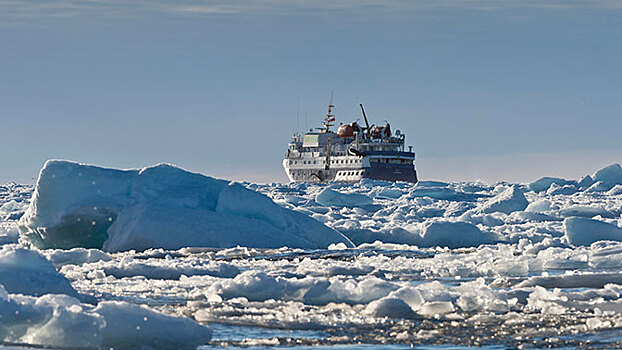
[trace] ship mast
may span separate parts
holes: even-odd
[[[330,127],[335,125],[331,123],[335,121],[335,116],[336,115],[332,114],[332,110],[335,106],[331,103],[328,107],[328,112],[322,124],[325,128],[324,132],[328,133],[329,131],[330,133]]]

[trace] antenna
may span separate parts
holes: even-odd
[[[296,132],[299,132],[300,128],[299,127],[299,122],[300,106],[300,102],[298,102],[296,117]]]

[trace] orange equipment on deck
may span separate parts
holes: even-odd
[[[341,124],[338,129],[337,134],[339,137],[344,138],[354,137],[354,127],[350,124]]]

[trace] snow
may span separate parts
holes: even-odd
[[[113,170],[55,161],[43,171],[36,188],[13,184],[0,186],[0,285],[0,344],[62,348],[196,348],[201,345],[231,347],[259,344],[297,346],[372,344],[461,344],[470,346],[497,345],[506,348],[541,347],[585,348],[595,346],[622,347],[618,335],[622,323],[622,184],[616,183],[617,165],[576,180],[539,180],[531,184],[501,182],[494,184],[423,181],[417,185],[366,180],[356,184],[238,184],[193,174],[169,165],[135,170]],[[92,237],[54,236],[70,218],[85,220],[113,218],[111,224],[82,225]],[[313,245],[296,246],[290,243],[310,241],[323,232],[346,235],[356,246],[344,238]],[[68,249],[40,249],[29,244],[39,235]],[[234,231],[250,226],[274,245],[256,245],[252,235]],[[219,324],[213,328],[226,330],[210,342],[210,329],[203,324]],[[200,241],[205,225],[212,225],[210,240]],[[310,224],[320,231],[296,229]],[[262,339],[253,328],[270,335]],[[99,245],[74,243],[90,243],[99,236]]]
[[[18,230],[14,227],[4,227],[0,225],[0,245],[8,244],[13,243],[18,243],[19,234]]]
[[[589,175],[585,175],[585,176],[581,178],[578,182],[578,185],[579,187],[584,189],[589,187],[595,182],[593,178]]]
[[[49,293],[60,294],[65,294],[78,297],[77,293],[72,287],[69,280],[62,275],[58,273],[53,264],[48,260],[36,251],[23,248],[16,245],[4,245],[0,247],[0,282],[9,293],[32,295],[38,296]]]
[[[0,284],[0,321],[0,342],[62,348],[160,348],[164,349],[195,348],[211,339],[211,330],[207,327],[199,325],[188,318],[165,315],[147,308],[125,302],[111,301],[104,301],[95,306],[81,303],[78,299],[65,295],[46,294],[37,298],[10,294]]]
[[[603,240],[622,241],[622,228],[603,221],[579,217],[569,217],[564,220],[564,225],[565,237],[570,244],[577,245],[589,245],[595,242]]]
[[[560,216],[567,217],[572,217],[574,216],[579,217],[592,218],[598,216],[612,218],[616,216],[613,212],[601,207],[593,206],[573,205],[559,210],[558,213]]]
[[[409,197],[413,198],[422,197],[426,197],[443,200],[458,201],[474,201],[481,196],[475,194],[462,192],[446,187],[435,186],[431,187],[424,187],[420,183],[413,190],[408,193]]]
[[[430,317],[432,316],[435,317],[452,312],[454,309],[452,302],[442,301],[437,302],[428,302],[423,304],[419,310],[419,314]]]
[[[490,199],[478,209],[483,213],[489,213],[500,212],[508,214],[517,211],[521,211],[525,210],[529,203],[525,197],[521,189],[517,186],[511,186],[493,198]]]
[[[367,196],[354,193],[341,193],[330,188],[326,188],[319,193],[315,198],[315,201],[319,204],[323,206],[351,207],[356,207],[368,205],[372,204],[372,199]]]
[[[159,165],[138,170],[122,170],[108,169],[66,161],[48,161],[41,171],[30,206],[20,221],[19,229],[24,238],[39,248],[97,248],[109,251],[156,248],[174,249],[189,246],[230,247],[238,245],[253,247],[276,247],[284,245],[292,247],[323,248],[332,243],[352,244],[346,238],[305,215],[283,208],[264,195],[245,188],[241,185],[196,174],[168,165]]]
[[[546,212],[551,210],[551,202],[548,200],[542,199],[544,200],[540,200],[529,203],[525,210],[527,212]]]
[[[42,254],[53,263],[56,268],[66,265],[80,265],[100,261],[109,261],[113,259],[106,253],[97,249],[74,248],[69,250],[44,250],[40,252]]]
[[[134,258],[127,255],[120,263],[109,258],[92,262],[84,260],[76,264],[74,259],[72,264],[64,263],[61,271],[66,275],[71,276],[76,265],[79,265],[94,272],[100,272],[106,276],[112,276],[116,278],[120,278],[141,276],[150,279],[158,279],[162,280],[171,279],[177,280],[183,276],[205,275],[214,276],[225,278],[232,278],[238,275],[240,271],[237,267],[223,262],[213,261],[184,261],[173,263],[171,257],[162,259],[160,258]],[[51,255],[57,255],[57,250]],[[55,262],[58,267],[60,265]]]
[[[483,232],[475,225],[465,222],[432,222],[425,225],[421,236],[420,246],[437,246],[455,248],[477,246],[485,244],[490,244],[495,242],[495,235]]]
[[[195,348],[211,339],[212,332],[209,328],[196,324],[193,320],[183,317],[174,317],[162,314],[137,305],[131,305],[121,302],[110,301],[101,303],[92,311],[103,316],[106,321],[106,327],[102,329],[103,337],[102,346],[107,347],[130,348],[145,347],[177,349],[182,348]]]
[[[549,177],[543,177],[529,184],[529,189],[533,191],[538,192],[546,191],[554,184],[564,186],[572,183],[572,182],[561,178]]]
[[[589,192],[606,192],[613,188],[614,184],[611,183],[606,181],[597,181],[586,190]]]
[[[374,317],[379,317],[402,318],[410,319],[418,317],[417,315],[408,304],[401,299],[393,297],[386,297],[374,301],[369,304],[364,311],[367,314]]]
[[[596,182],[602,181],[609,184],[613,185],[618,184],[622,184],[622,167],[618,164],[612,164],[599,170],[595,172],[592,176],[593,180]]]

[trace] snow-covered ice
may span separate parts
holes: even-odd
[[[0,246],[0,344],[7,343],[66,348],[132,348],[149,346],[157,348],[194,348],[210,340],[211,330],[207,327],[199,325],[189,318],[166,315],[135,304],[119,301],[101,301],[95,305],[91,304],[95,298],[90,295],[80,295],[71,285],[69,279],[55,269],[53,263],[35,250],[26,249],[13,244]],[[63,255],[57,251],[51,255]]]
[[[365,180],[358,184],[232,184],[163,165],[138,171],[119,171],[54,161],[46,166],[36,188],[13,184],[0,187],[0,285],[0,336],[5,344],[57,347],[101,348],[232,346],[310,346],[363,343],[376,344],[430,344],[499,345],[510,348],[529,347],[622,348],[622,168],[615,164],[578,179],[545,178],[529,183],[449,183],[425,180],[416,185]],[[212,336],[210,328],[240,330],[262,327],[266,332],[249,331],[239,337]],[[193,230],[223,240],[200,240]],[[254,224],[245,235],[235,233],[249,223]],[[295,335],[281,335],[278,330],[291,330]],[[78,218],[94,225],[75,225]],[[97,226],[109,216],[113,223]],[[292,244],[303,239],[314,244]],[[273,235],[262,234],[268,225]],[[272,336],[252,338],[262,332]],[[215,224],[208,232],[202,225]]]
[[[64,276],[58,273],[53,264],[36,251],[13,245],[4,245],[0,247],[0,282],[8,292],[18,294],[39,295],[48,294],[65,294],[73,296],[77,296],[76,291],[72,287],[69,280]]]
[[[575,245],[589,245],[594,242],[606,240],[615,241],[622,241],[622,229],[616,225],[605,222],[599,220],[595,220],[582,217],[569,217],[564,220],[565,237],[568,243]]]
[[[8,343],[60,348],[149,348],[167,349],[194,348],[209,341],[212,333],[210,328],[198,324],[189,318],[171,316],[151,310],[142,306],[120,301],[103,301],[96,305],[85,304],[70,296],[59,294],[48,294],[38,297],[10,294],[0,285],[0,343]]]

